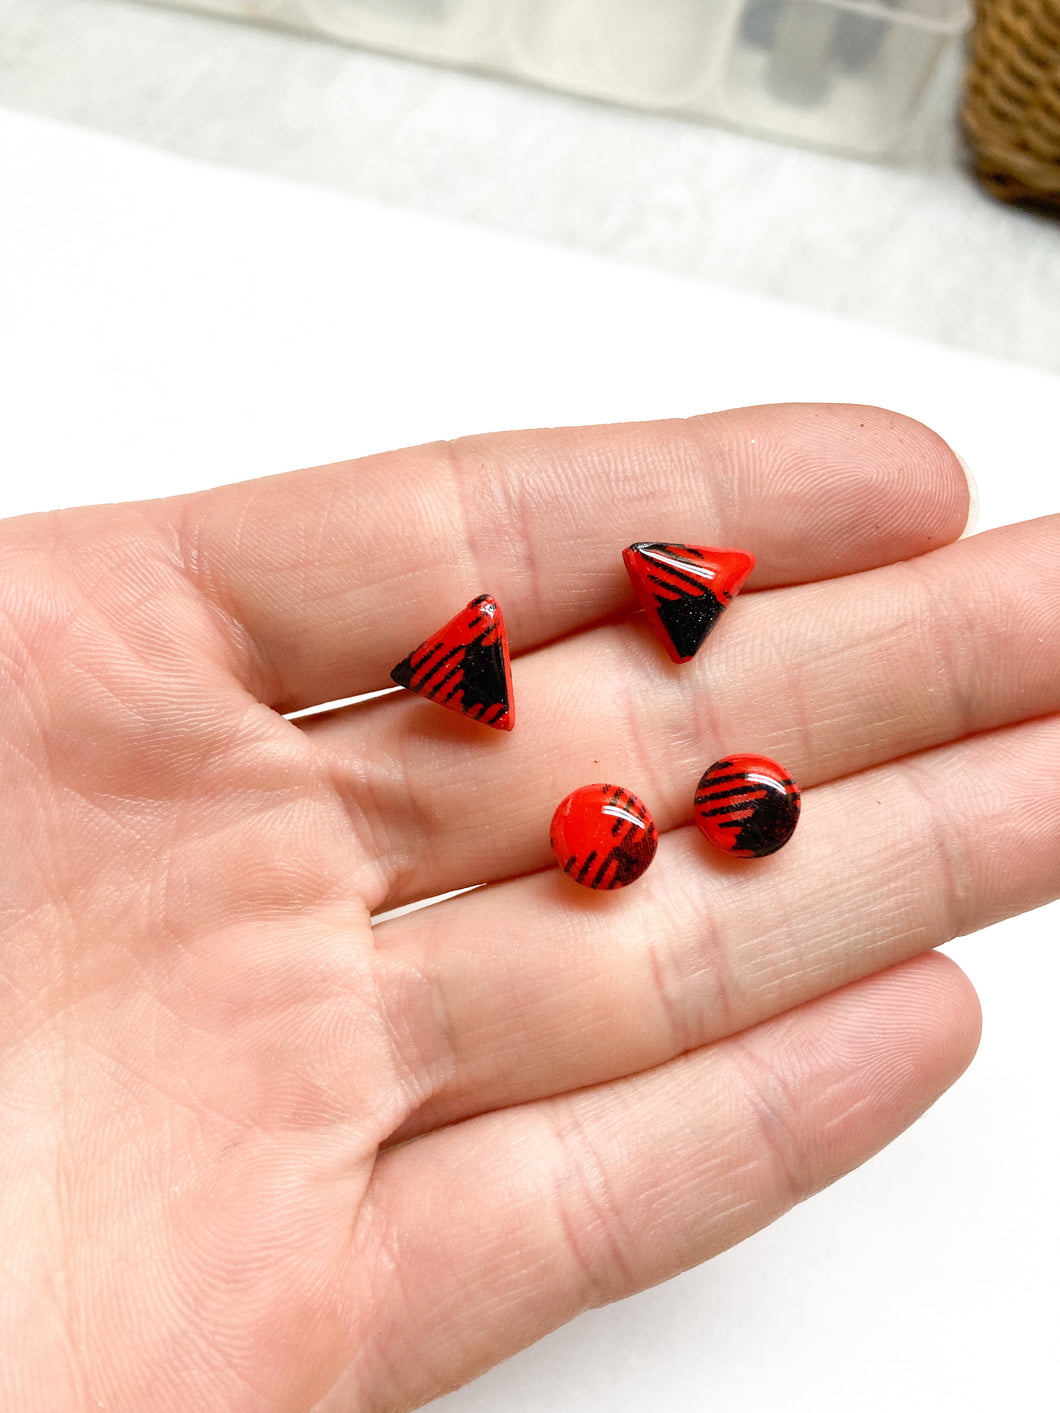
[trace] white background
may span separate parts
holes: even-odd
[[[1058,509],[1060,379],[795,308],[372,206],[349,198],[206,167],[13,114],[0,114],[0,512],[8,514],[61,504],[162,494],[452,434],[495,427],[680,415],[749,402],[795,399],[858,400],[890,405],[933,424],[971,464],[981,484],[983,527]],[[858,1173],[711,1265],[609,1310],[592,1313],[439,1405],[447,1413],[576,1413],[717,1409],[730,1413],[1053,1408],[1057,1383],[1056,1000],[1059,982],[1056,905],[961,941],[951,949],[978,984],[985,1008],[985,1043],[971,1072],[913,1130]]]

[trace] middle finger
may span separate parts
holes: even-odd
[[[334,781],[361,818],[372,818],[389,888],[383,907],[537,870],[550,864],[548,829],[553,809],[571,789],[593,781],[612,781],[643,797],[662,831],[691,819],[695,783],[710,761],[734,751],[759,752],[778,759],[804,788],[977,732],[1060,709],[1060,515],[978,535],[910,561],[838,579],[738,598],[696,660],[681,666],[670,664],[641,616],[581,633],[519,659],[519,726],[510,736],[485,731],[473,749],[451,715],[404,693],[305,723],[306,730],[326,749]]]

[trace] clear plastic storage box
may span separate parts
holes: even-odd
[[[901,150],[916,132],[939,61],[971,25],[971,0],[149,0],[283,26],[432,61],[478,68],[605,100],[707,120],[802,143],[869,156],[885,156]]]

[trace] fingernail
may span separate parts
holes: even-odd
[[[969,494],[969,511],[968,520],[960,538],[965,538],[974,534],[979,521],[980,509],[979,495],[976,481],[966,461],[958,453],[954,453],[967,479]]]

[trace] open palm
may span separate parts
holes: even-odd
[[[666,1277],[736,1242],[876,1151],[933,1101],[969,1061],[979,1032],[975,994],[935,945],[1054,896],[1060,877],[1054,810],[1060,762],[1060,517],[954,542],[969,514],[965,478],[948,448],[920,425],[871,408],[758,408],[679,423],[496,436],[402,452],[166,501],[27,517],[0,530],[0,746],[3,894],[0,905],[1,1406],[23,1412],[387,1413],[420,1405],[577,1313]],[[513,645],[518,729],[503,736],[401,692],[292,723],[283,713],[386,686],[394,662],[481,591],[500,599]],[[757,554],[756,574],[694,663],[672,666],[633,607],[620,550],[636,539],[731,545]],[[549,865],[548,820],[567,791],[613,779],[646,799],[662,831],[657,861],[635,888],[605,895],[579,890]],[[693,788],[706,764],[733,750],[779,758],[804,787],[803,823],[783,853],[749,864],[712,853],[691,824]],[[378,911],[482,882],[491,886],[373,926]]]

